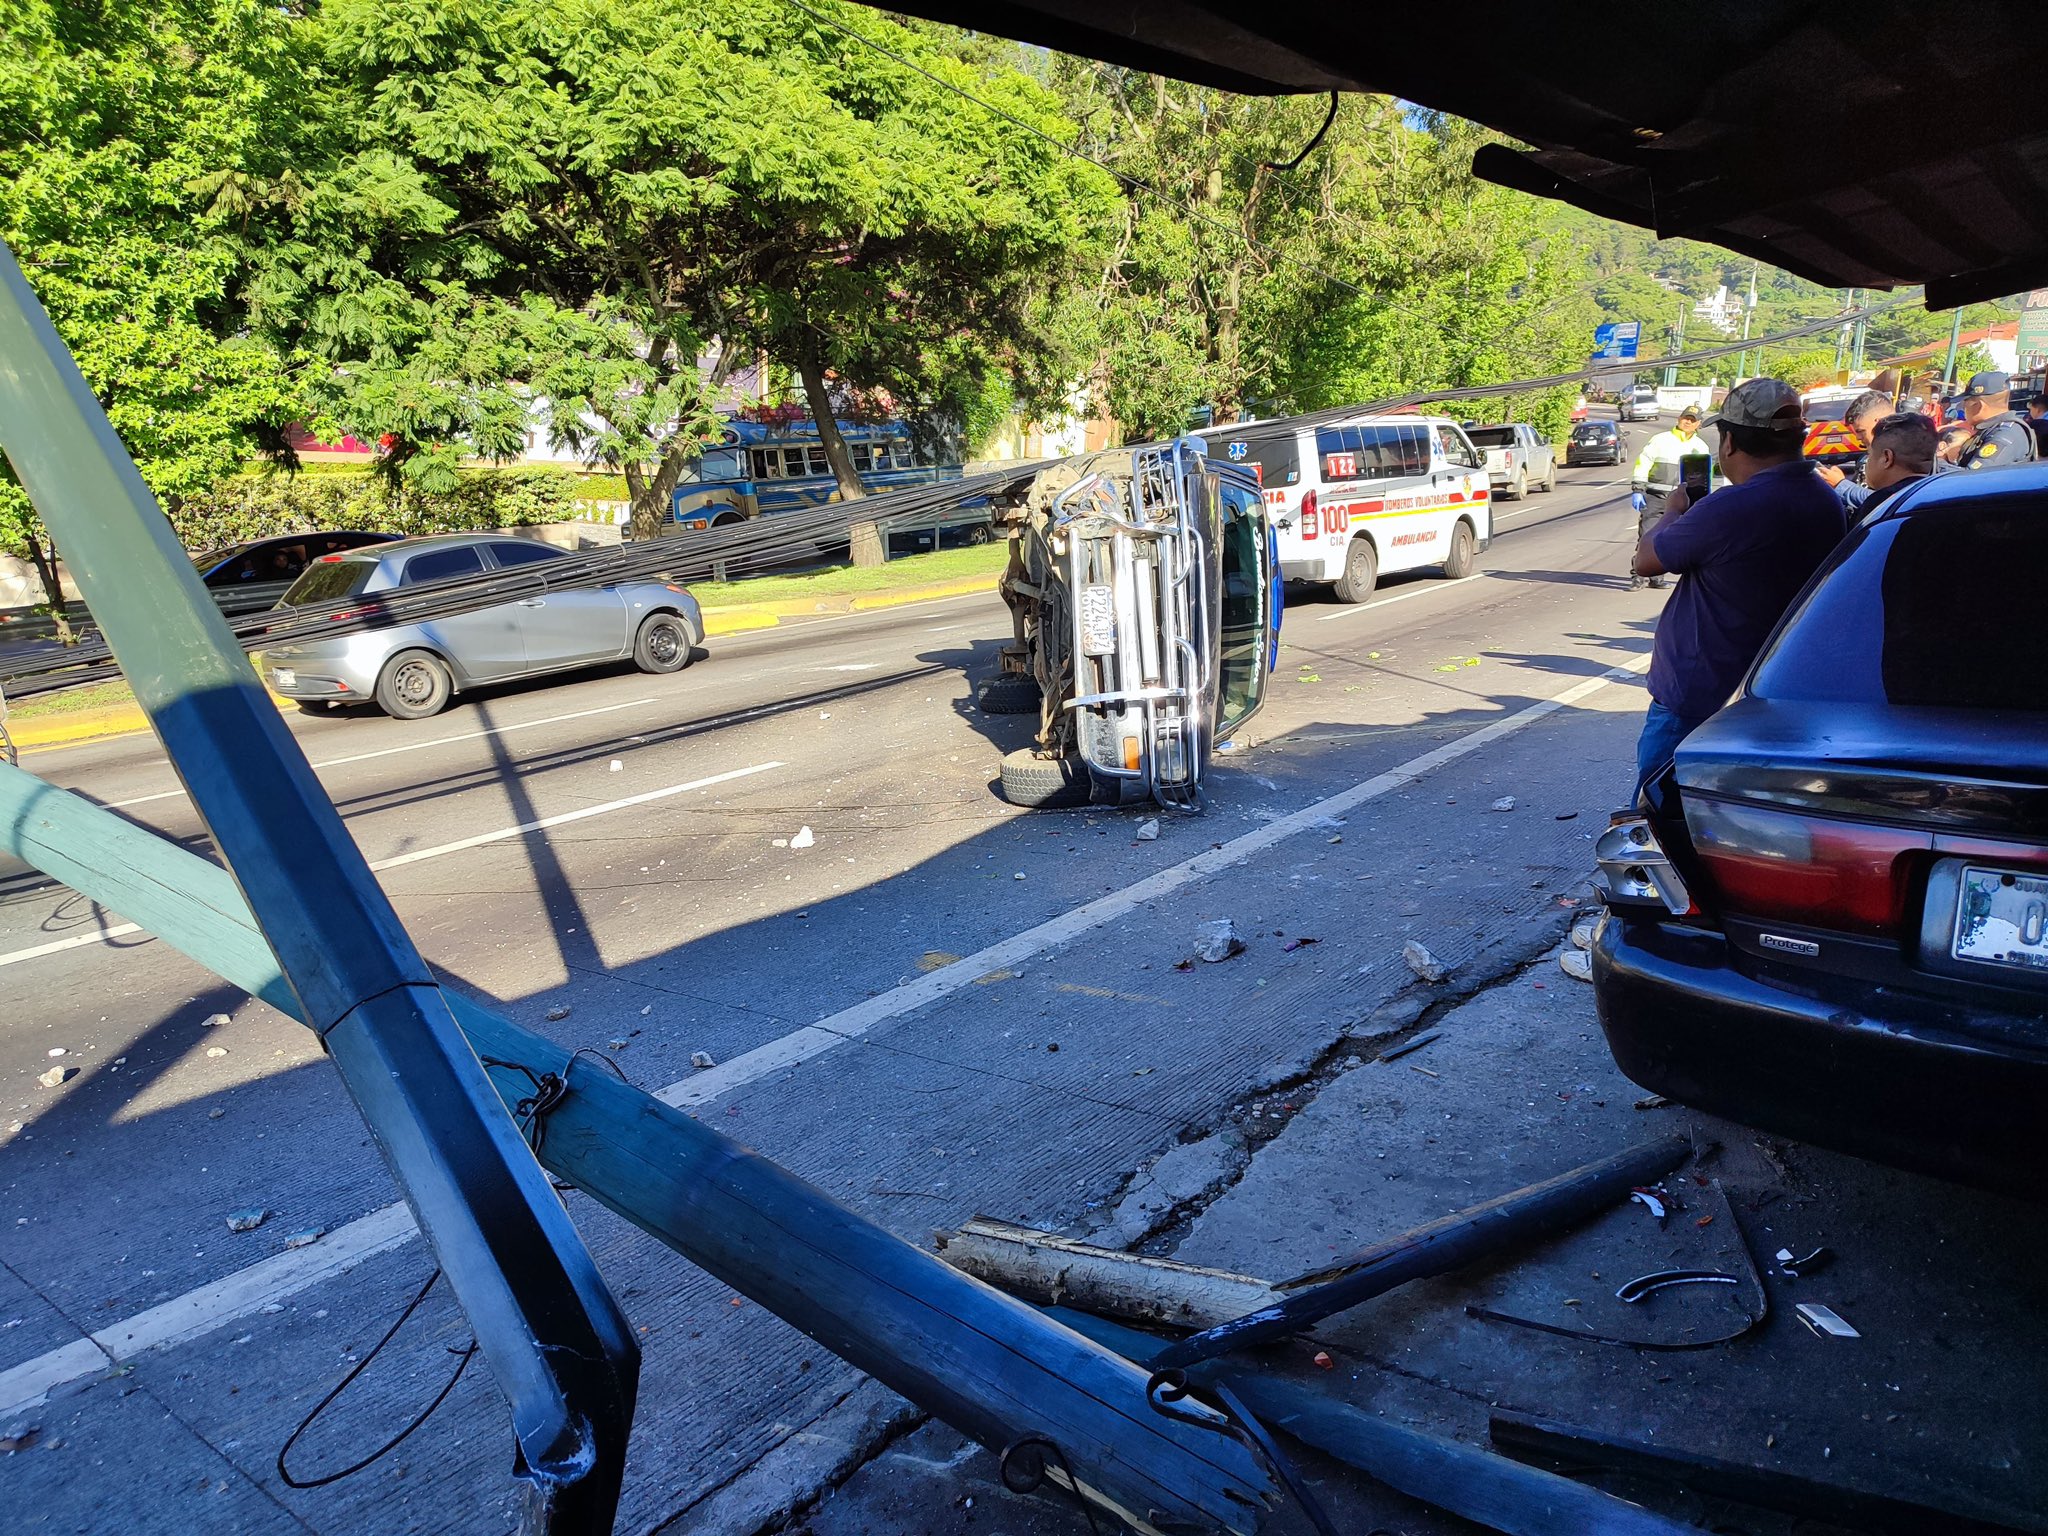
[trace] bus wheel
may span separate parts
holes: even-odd
[[[1455,526],[1452,534],[1450,551],[1444,564],[1445,575],[1452,580],[1464,579],[1472,574],[1475,563],[1475,538],[1471,526],[1461,519]]]
[[[1078,754],[1056,759],[1041,757],[1030,747],[1006,753],[1000,764],[1000,782],[1004,798],[1014,805],[1029,808],[1059,808],[1079,806],[1088,802],[1091,789],[1090,775]]]
[[[1369,598],[1376,586],[1377,568],[1376,552],[1368,537],[1361,535],[1352,539],[1347,548],[1343,572],[1335,584],[1335,594],[1340,601],[1353,604],[1363,602]]]

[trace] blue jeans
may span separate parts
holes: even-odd
[[[1639,741],[1635,791],[1638,796],[1644,785],[1669,763],[1678,745],[1705,721],[1700,719],[1687,719],[1652,699],[1649,705],[1645,722]]]

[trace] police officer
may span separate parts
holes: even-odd
[[[2033,461],[2037,456],[2037,439],[2025,416],[2011,409],[2009,377],[2003,372],[1987,371],[1973,375],[1962,395],[1963,420],[1974,430],[1957,455],[1956,462],[1962,469],[1979,469]]]
[[[1656,434],[1647,441],[1634,464],[1631,479],[1631,506],[1638,515],[1638,539],[1642,538],[1663,514],[1665,496],[1685,479],[1681,459],[1695,458],[1710,473],[1713,460],[1709,448],[1697,438],[1702,413],[1694,406],[1683,408],[1673,429]],[[1662,574],[1647,579],[1631,570],[1631,590],[1648,586],[1661,588],[1667,585]]]

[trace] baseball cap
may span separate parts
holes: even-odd
[[[1718,412],[1707,424],[1717,426],[1733,426],[1767,431],[1789,433],[1803,430],[1804,424],[1798,393],[1783,381],[1767,378],[1754,378],[1739,384],[1729,391]]]
[[[1687,405],[1680,411],[1677,419],[1681,421],[1690,420],[1697,422],[1701,419],[1702,413],[1697,406]]]
[[[1999,371],[1984,371],[1973,375],[1963,393],[1963,398],[1975,398],[2010,392],[2010,379],[2006,373]]]

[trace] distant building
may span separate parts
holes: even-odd
[[[1979,346],[1987,353],[1996,369],[2007,372],[2017,372],[2019,321],[2014,320],[1979,329],[1963,331],[1959,338],[1959,347]],[[1931,363],[1938,369],[1945,360],[1949,343],[1945,338],[1912,349],[1899,355],[1878,360],[1876,366],[1895,366],[1921,371]]]
[[[1732,334],[1742,313],[1743,302],[1740,296],[1732,295],[1725,284],[1719,286],[1713,296],[1695,302],[1692,309],[1694,317],[1702,319],[1724,334]]]

